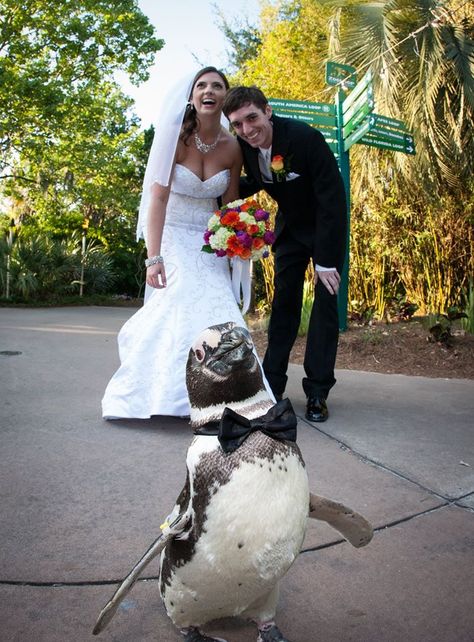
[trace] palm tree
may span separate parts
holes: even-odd
[[[370,67],[373,72],[377,112],[403,120],[414,130],[418,153],[414,163],[397,154],[400,168],[407,178],[423,178],[424,187],[435,195],[449,187],[455,190],[472,182],[474,161],[474,6],[465,0],[442,2],[438,0],[391,0],[384,2],[327,2],[323,4],[332,4],[336,8],[331,22],[330,51],[329,57],[352,65],[364,72]]]

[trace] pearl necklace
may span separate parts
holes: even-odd
[[[194,137],[196,147],[203,155],[215,149],[220,139],[221,132],[220,131],[216,139],[213,143],[209,144],[204,143],[200,138],[197,132],[195,132]]]

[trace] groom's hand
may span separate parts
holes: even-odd
[[[338,294],[341,278],[337,270],[336,269],[332,270],[315,270],[315,287],[319,277],[323,284],[331,294],[337,295]]]

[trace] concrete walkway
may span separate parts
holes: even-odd
[[[0,483],[1,505],[0,536],[0,641],[5,642],[152,642],[176,642],[182,639],[165,614],[157,589],[158,562],[151,563],[104,633],[96,638],[90,633],[99,612],[120,581],[157,535],[185,480],[184,458],[191,434],[186,421],[172,418],[103,422],[99,405],[106,384],[118,364],[116,333],[134,309],[93,307],[49,309],[0,309]],[[282,582],[278,624],[292,642],[472,642],[474,638],[474,381],[433,379],[338,370],[338,382],[330,397],[330,420],[316,428],[304,420],[301,367],[291,366],[288,394],[299,417],[298,438],[314,492],[332,497],[362,512],[378,529],[371,545],[358,551],[339,539],[335,532],[310,520],[303,552]],[[207,631],[233,642],[256,641],[255,627],[230,618],[207,627]]]

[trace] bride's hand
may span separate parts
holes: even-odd
[[[166,279],[166,273],[164,263],[158,263],[147,268],[146,277],[146,281],[149,286],[159,289],[166,287],[167,284]]]

